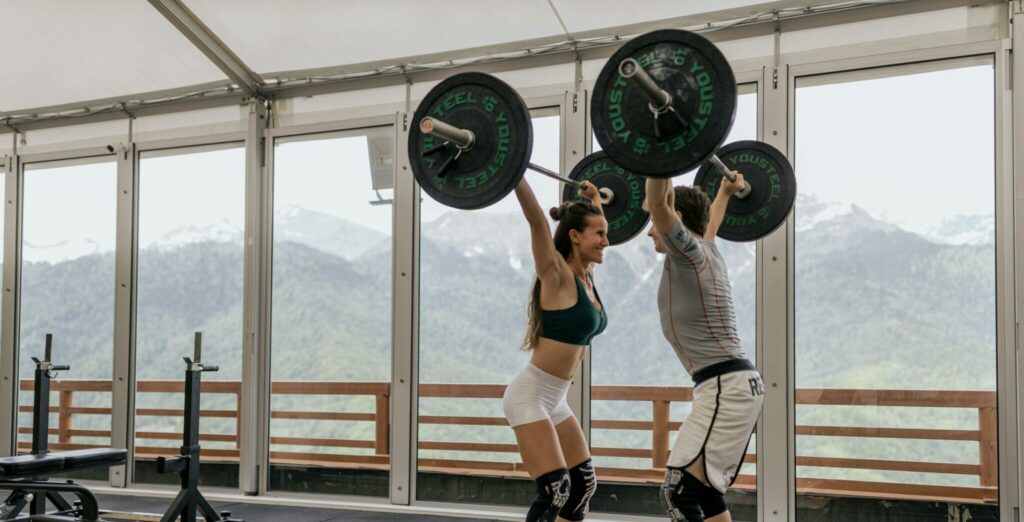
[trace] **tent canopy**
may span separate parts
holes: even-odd
[[[453,57],[475,57],[602,36],[628,35],[658,25],[689,25],[757,17],[776,11],[837,3],[807,0],[796,1],[718,0],[700,3],[677,0],[646,0],[642,3],[605,0],[518,0],[510,3],[493,0],[445,0],[441,2],[346,0],[216,0],[102,0],[90,3],[71,0],[5,0],[0,6],[0,13],[5,21],[4,40],[11,43],[0,56],[0,118],[68,110],[121,99],[155,99],[207,89],[255,89],[285,81],[425,63]]]

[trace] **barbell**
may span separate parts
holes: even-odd
[[[722,146],[734,120],[736,105],[735,75],[719,49],[698,34],[679,30],[663,30],[641,35],[617,50],[599,74],[592,99],[591,118],[596,138],[605,151],[585,157],[567,177],[529,162],[534,137],[526,103],[508,84],[484,73],[461,73],[448,78],[429,91],[414,113],[408,148],[413,173],[423,190],[442,204],[467,210],[489,206],[509,195],[528,169],[566,183],[562,201],[575,199],[584,179],[598,186],[609,227],[609,241],[615,245],[633,237],[646,226],[650,216],[643,210],[644,184],[639,176],[671,177],[699,167],[695,181],[713,200],[724,176],[734,181],[733,169],[744,173],[745,188],[731,199],[718,235],[737,242],[762,238],[784,223],[795,202],[796,184],[792,166],[781,152],[765,143],[744,141]]]

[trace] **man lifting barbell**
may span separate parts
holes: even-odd
[[[737,333],[731,286],[724,259],[714,242],[717,235],[735,241],[757,240],[783,225],[793,206],[796,190],[793,169],[781,153],[765,143],[746,141],[721,146],[734,119],[736,88],[731,68],[716,47],[698,34],[666,29],[639,36],[616,51],[601,72],[596,83],[592,109],[595,134],[611,159],[646,177],[646,205],[653,222],[648,234],[653,239],[656,251],[667,254],[657,295],[662,331],[694,382],[692,409],[682,425],[669,456],[661,492],[669,517],[676,522],[731,521],[724,495],[738,475],[763,402],[764,388],[760,374],[744,355]],[[672,187],[669,178],[700,166],[693,187]]]
[[[714,241],[730,197],[744,187],[742,174],[734,182],[724,180],[713,204],[702,190],[692,187],[672,187],[669,180],[649,178],[647,182],[647,205],[652,217],[652,225],[648,234],[654,241],[656,250],[666,256],[658,292],[658,305],[663,333],[694,382],[692,409],[680,428],[668,460],[662,495],[672,520],[694,522],[708,520],[731,521],[723,495],[736,479],[763,401],[763,382],[753,364],[745,358],[736,330],[731,289],[724,260]]]

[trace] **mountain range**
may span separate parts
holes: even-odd
[[[995,386],[995,276],[993,243],[984,241],[946,242],[875,219],[862,208],[823,203],[805,198],[798,202],[795,295],[796,386],[800,387],[994,390]],[[391,237],[337,218],[294,208],[278,214],[274,250],[271,366],[273,380],[388,380],[391,364]],[[518,349],[523,333],[526,300],[533,277],[526,227],[520,215],[453,211],[423,225],[421,234],[419,376],[423,383],[505,383],[525,364],[528,354]],[[169,235],[139,252],[137,339],[138,379],[179,379],[194,331],[204,331],[204,360],[222,367],[216,379],[238,379],[241,347],[242,245],[219,225],[209,238],[196,228]],[[56,361],[73,364],[69,378],[110,379],[113,314],[113,254],[106,251],[59,262],[25,261],[21,309],[22,375],[32,375],[27,357],[38,353],[44,332],[56,333]],[[595,270],[596,285],[609,314],[609,328],[593,342],[592,383],[686,385],[691,382],[662,336],[655,299],[661,261],[644,235],[606,251],[605,262]],[[749,354],[755,346],[755,245],[718,242],[730,269],[740,336]],[[501,416],[499,401],[422,400],[420,413]],[[312,397],[274,396],[274,408],[370,410],[373,402]],[[593,415],[605,419],[650,418],[650,404],[596,401]],[[951,219],[945,238],[991,238],[990,220],[960,216]],[[797,409],[801,423],[844,424],[866,413],[844,414],[805,407]],[[275,433],[339,435],[326,423],[313,426],[281,425]],[[484,440],[507,439],[511,433],[495,428],[447,436]],[[928,426],[940,416],[925,411],[901,416],[905,426]],[[595,441],[612,436],[644,446],[644,434],[595,433]],[[372,427],[354,423],[344,437],[372,439]],[[932,444],[928,460],[943,452],[962,460],[962,450]],[[109,402],[109,397],[77,398],[77,405]],[[943,422],[969,425],[977,420],[953,418]],[[685,416],[686,406],[672,409],[674,420]],[[168,400],[155,394],[138,405]],[[779,350],[771,346],[764,352],[775,357]],[[805,450],[825,443],[808,441]]]

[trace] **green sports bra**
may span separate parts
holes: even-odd
[[[577,302],[569,308],[557,310],[541,310],[541,337],[575,345],[590,345],[592,338],[603,332],[607,324],[607,317],[603,303],[601,310],[597,310],[593,303],[587,295],[583,284],[578,276],[574,276],[578,291]],[[595,286],[594,292],[599,304],[601,300]],[[592,285],[594,280],[589,275]]]

